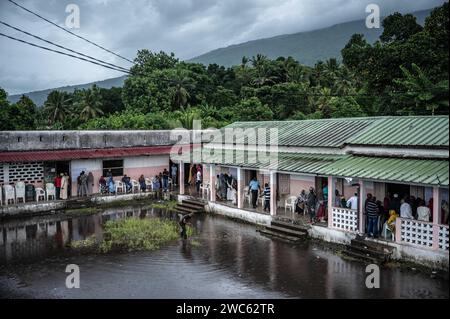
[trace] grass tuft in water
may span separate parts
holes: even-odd
[[[120,251],[158,250],[162,245],[175,240],[179,237],[179,226],[175,221],[152,218],[150,219],[127,219],[115,221],[109,221],[105,224],[104,231],[104,238],[99,247],[101,252]]]
[[[115,251],[147,251],[156,250],[165,244],[172,242],[179,238],[181,229],[176,221],[165,219],[152,218],[146,219],[138,219],[130,218],[121,220],[107,221],[104,225],[103,236],[103,240],[99,242],[96,241],[95,236],[90,237],[85,240],[75,241],[70,244],[70,247],[77,250],[94,250],[101,253],[107,253]],[[193,228],[188,226],[187,233],[190,238],[195,233]]]

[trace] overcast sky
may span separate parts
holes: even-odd
[[[383,16],[398,11],[403,13],[426,9],[442,4],[444,0],[248,0],[48,0],[13,0],[64,27],[67,15],[65,11],[67,4],[77,4],[80,9],[80,28],[71,30],[132,60],[138,49],[146,48],[155,51],[174,52],[180,59],[188,59],[217,48],[265,37],[316,29],[347,21],[366,18],[365,7],[371,2],[379,5]],[[28,46],[0,36],[0,86],[10,94],[14,94],[69,85],[80,84],[120,76],[121,73]],[[65,46],[106,61],[129,68],[130,64],[68,34],[11,4],[6,0],[0,0],[0,20]],[[37,40],[0,25],[0,32],[33,42]]]

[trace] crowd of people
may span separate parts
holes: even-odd
[[[166,168],[163,171],[153,177],[149,180],[142,174],[137,181],[139,189],[143,192],[152,191],[157,198],[160,197],[162,192],[169,192],[169,172]],[[115,194],[116,190],[116,184],[113,177],[111,170],[109,170],[105,176],[101,176],[99,180],[100,193],[105,194]],[[121,179],[125,189],[124,190],[125,193],[131,193],[133,190],[133,185],[130,177],[125,174]]]

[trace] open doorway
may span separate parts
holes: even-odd
[[[390,195],[398,194],[398,195],[400,199],[410,195],[410,187],[409,185],[401,184],[386,184],[386,190]]]

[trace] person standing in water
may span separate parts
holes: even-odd
[[[192,214],[188,214],[183,216],[182,216],[180,221],[179,224],[181,228],[181,238],[183,239],[187,239],[187,228],[186,230],[187,225],[190,225],[191,217],[192,219]]]

